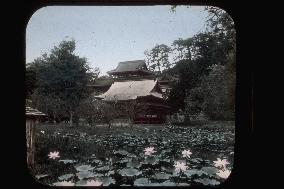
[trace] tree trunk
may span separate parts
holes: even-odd
[[[69,126],[72,127],[73,125],[73,114],[74,114],[71,110],[70,112],[70,117]]]
[[[56,121],[55,116],[56,118],[54,111],[53,114],[53,124],[56,124]]]

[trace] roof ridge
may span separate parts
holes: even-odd
[[[121,63],[134,62],[141,61],[146,62],[144,61],[146,60],[131,60],[127,61],[118,62]]]

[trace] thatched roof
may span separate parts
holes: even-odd
[[[158,98],[162,98],[162,95],[158,89],[157,91],[157,81],[153,80],[136,80],[132,81],[119,81],[114,82],[107,92],[101,95],[95,97],[108,101],[123,100],[127,100],[136,99],[137,97],[146,96],[153,96]]]
[[[108,72],[107,73],[111,75],[119,74],[124,73],[137,72],[141,72],[149,74],[153,74],[147,68],[146,64],[144,60],[135,60],[131,61],[119,62],[118,66],[116,67],[117,68]]]
[[[29,117],[36,117],[45,116],[47,115],[37,110],[30,107],[26,106],[26,116]]]

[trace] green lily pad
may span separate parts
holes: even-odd
[[[200,178],[202,179],[196,179],[193,181],[200,183],[204,185],[213,185],[213,186],[221,184],[220,183],[220,182],[214,179],[204,178]]]
[[[75,184],[70,181],[69,182],[65,181],[61,181],[63,182],[56,182],[52,184],[55,186],[74,186]]]
[[[201,158],[193,158],[189,160],[191,161],[191,162],[199,164],[199,163],[203,161]]]
[[[87,182],[86,180],[80,180],[74,184],[76,185],[74,186],[84,186],[88,183]]]
[[[161,159],[160,162],[170,163],[172,161],[169,159]]]
[[[162,183],[161,182],[161,186],[176,186],[176,183],[170,181],[166,181]]]
[[[111,171],[109,171],[107,175],[108,176],[116,174],[115,173],[115,171],[113,170]]]
[[[88,171],[82,171],[77,173],[76,172],[76,176],[81,180],[82,179],[94,177],[96,175],[92,172]]]
[[[141,163],[139,162],[137,158],[132,158],[129,162],[128,161],[126,166],[128,167],[132,167],[139,168],[141,167]]]
[[[169,149],[164,149],[166,150],[162,150],[161,153],[162,154],[166,154],[171,153],[171,150]]]
[[[101,160],[94,159],[90,161],[92,162],[90,163],[94,163],[100,165],[103,163]]]
[[[206,174],[204,171],[195,169],[190,169],[192,170],[188,170],[183,173],[188,177],[192,177],[190,176],[196,175],[201,176],[202,174]]]
[[[98,173],[94,173],[95,177],[103,177],[104,175],[105,174]]]
[[[96,171],[99,172],[106,172],[110,170],[110,166],[102,166],[104,167],[97,168]]]
[[[166,174],[158,173],[154,175],[154,178],[158,180],[165,180],[169,179],[171,175],[170,174]]]
[[[120,169],[119,174],[121,174],[123,176],[137,176],[142,174],[142,172],[136,169],[132,168],[125,168],[121,170]]]
[[[124,158],[119,161],[116,162],[123,163],[127,163],[132,159],[126,158]]]
[[[111,177],[104,176],[102,177],[98,177],[97,180],[103,183],[103,186],[108,186],[112,184],[115,184],[115,180]]]
[[[204,167],[200,169],[209,175],[209,176],[214,175],[220,170],[214,167]]]
[[[114,154],[116,155],[127,156],[129,153],[125,150],[117,150],[119,151],[115,151]]]
[[[166,173],[171,173],[172,174],[175,170],[175,168],[173,167],[166,167],[162,166],[161,169],[163,171],[168,172]]]
[[[190,184],[188,183],[176,183],[177,186],[190,186]]]
[[[58,178],[59,182],[60,181],[66,180],[67,181],[75,175],[72,174],[67,174],[63,175],[59,177]]]
[[[148,178],[138,178],[140,179],[136,179],[134,182],[134,186],[142,186],[149,185],[150,182],[149,182]]]
[[[88,171],[93,169],[95,168],[90,165],[82,165],[80,166],[75,167],[77,171]]]
[[[65,159],[67,160],[59,160],[59,162],[63,162],[65,164],[69,164],[67,163],[71,164],[77,162],[76,160],[71,160]]]
[[[153,165],[157,164],[159,160],[158,159],[157,157],[153,156],[147,156],[144,161],[143,164],[149,164]]]
[[[125,167],[126,165],[129,161],[128,157],[127,159],[122,159],[118,161],[117,160],[114,164],[113,162],[113,165],[121,167]]]

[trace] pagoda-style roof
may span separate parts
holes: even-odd
[[[115,76],[124,75],[132,74],[143,75],[151,75],[154,73],[150,71],[147,68],[146,64],[144,60],[134,60],[132,61],[119,62],[118,66],[113,70],[106,72],[110,75],[117,75]]]
[[[121,81],[117,81],[112,84],[108,91],[103,94],[96,96],[97,98],[108,101],[125,100],[130,100],[138,98],[136,97],[151,96],[162,99],[162,94],[156,80],[146,79],[148,80],[136,80],[128,81],[130,80]]]
[[[45,116],[47,115],[41,112],[36,109],[34,109],[30,107],[26,106],[25,111],[26,109],[26,116],[29,117],[38,117]]]

